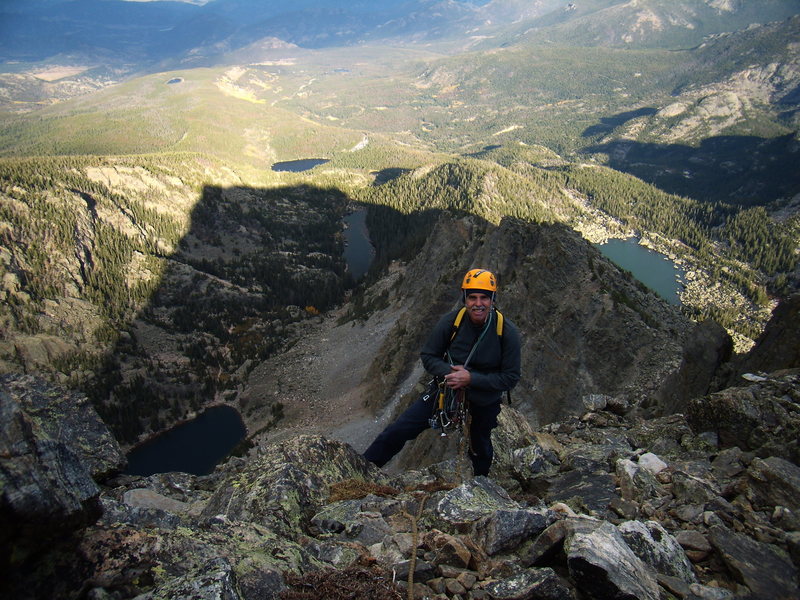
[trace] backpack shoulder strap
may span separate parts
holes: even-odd
[[[450,339],[451,343],[457,333],[464,316],[466,312],[466,307],[462,307],[457,314],[454,320],[451,333]]]
[[[450,343],[454,339],[457,333],[464,316],[466,313],[466,307],[462,307],[457,314],[452,325],[452,330],[450,338]],[[503,335],[504,318],[501,312],[495,309],[495,312],[497,316],[496,332],[499,337]],[[510,390],[507,390],[507,400],[509,405],[511,405],[511,394]]]
[[[495,310],[497,317],[496,332],[498,337],[502,337],[503,333],[504,318],[501,312],[497,310]],[[507,390],[506,392],[508,405],[511,405],[511,391]]]
[[[456,335],[464,316],[466,313],[466,307],[462,307],[458,312],[453,322],[450,340],[452,342]],[[496,332],[498,336],[502,336],[504,328],[504,316],[500,311],[495,309],[495,313],[497,317],[496,326]]]

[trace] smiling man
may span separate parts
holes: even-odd
[[[445,387],[459,394],[469,413],[470,457],[475,475],[488,475],[493,455],[491,432],[497,423],[503,393],[512,389],[520,378],[520,340],[518,328],[510,321],[502,317],[494,306],[497,290],[497,280],[494,274],[484,269],[471,269],[464,277],[461,288],[464,307],[444,315],[434,328],[421,351],[421,359],[427,372]],[[410,440],[429,427],[437,409],[436,395],[428,393],[422,396],[380,434],[363,455],[378,466],[383,466]]]

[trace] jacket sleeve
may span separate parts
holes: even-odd
[[[448,313],[441,318],[432,331],[422,349],[420,355],[425,370],[431,375],[440,377],[446,375],[451,372],[450,364],[444,358],[445,353],[449,345],[453,322],[455,318],[455,313]]]
[[[471,375],[470,387],[479,390],[504,391],[513,389],[520,379],[521,361],[521,342],[518,328],[507,320],[501,339],[502,356],[499,370],[490,372],[481,372],[469,368]]]

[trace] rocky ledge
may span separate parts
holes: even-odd
[[[86,407],[77,396],[63,396],[30,380],[11,382],[18,393],[1,395],[4,422],[1,466],[4,523],[38,519],[51,524],[65,511],[53,503],[14,502],[43,482],[59,480],[40,497],[76,498],[70,517],[45,544],[20,528],[4,540],[5,598],[168,599],[456,598],[476,600],[683,599],[797,599],[800,558],[800,471],[793,451],[774,454],[775,440],[800,423],[800,371],[753,376],[741,386],[690,404],[688,414],[634,421],[622,416],[614,399],[594,397],[584,414],[532,432],[513,408],[504,407],[496,437],[497,458],[490,478],[469,476],[458,457],[392,478],[368,463],[348,445],[318,436],[301,436],[256,450],[248,459],[233,459],[206,477],[171,472],[145,478],[122,476],[102,480],[103,469],[72,469],[70,477],[53,477],[73,464],[108,464],[108,446],[61,439],[64,452],[43,452],[57,430],[33,419],[59,415],[21,402],[20,386],[32,385],[41,401]],[[104,440],[102,423],[88,418],[84,421],[98,442]],[[22,455],[34,465],[25,481],[23,469],[13,469]],[[738,401],[745,396],[759,399],[759,412]],[[103,481],[99,486],[86,482],[88,472]],[[714,406],[724,407],[725,419],[715,418]],[[74,443],[83,450],[66,451]]]

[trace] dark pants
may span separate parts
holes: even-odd
[[[429,419],[432,415],[435,399],[432,397],[427,400],[420,398],[415,402],[392,423],[383,430],[364,453],[365,458],[380,467],[384,465],[401,450],[407,441],[415,439],[421,432],[430,427]],[[470,432],[472,452],[470,452],[474,475],[488,475],[493,456],[493,448],[491,440],[491,431],[497,424],[497,418],[500,412],[500,401],[487,406],[470,406],[471,423]]]

